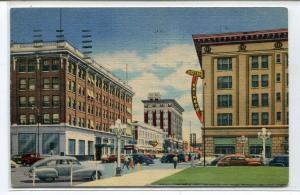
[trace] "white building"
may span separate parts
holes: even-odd
[[[151,153],[155,153],[163,151],[163,146],[167,133],[165,132],[161,129],[142,122],[135,121],[132,125],[133,129],[133,135],[136,141],[137,141],[136,144],[135,148],[138,152]],[[158,144],[153,144],[155,142]]]

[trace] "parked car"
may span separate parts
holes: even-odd
[[[11,160],[18,164],[21,164],[21,157],[23,156],[19,155],[12,155],[11,158]]]
[[[110,155],[108,156],[103,156],[102,159],[101,159],[103,163],[110,163],[118,161],[117,160],[117,155]],[[121,157],[121,162],[123,163],[125,160],[125,156],[123,155],[119,156]]]
[[[18,168],[19,166],[15,161],[11,160],[10,162],[11,168]]]
[[[243,155],[235,154],[231,154],[233,155],[227,155],[222,158],[217,162],[217,166],[258,166],[262,165],[262,162],[252,158],[247,158]]]
[[[173,163],[173,159],[175,155],[176,154],[170,153],[169,154],[165,154],[161,159],[161,163]],[[186,162],[186,155],[184,153],[180,153],[179,155],[178,153],[178,162]]]
[[[43,158],[39,155],[41,154],[35,153],[30,153],[22,155],[21,160],[20,158],[21,164],[23,164],[25,166],[34,164],[36,162],[42,159]]]
[[[275,156],[274,159],[273,159],[269,162],[269,166],[277,166],[288,167],[289,165],[289,156],[287,155],[277,155],[279,156]]]
[[[209,164],[211,166],[216,166],[220,159],[221,160],[224,156],[225,155],[221,155],[212,160]]]
[[[147,156],[143,154],[134,154],[133,153],[132,158],[135,164],[139,163],[142,164],[151,165],[149,164],[154,164],[154,162],[152,158],[150,158]]]
[[[85,179],[96,180],[97,177],[99,180],[102,175],[102,172],[103,168],[98,166],[96,166],[82,165],[75,157],[67,156],[52,156],[47,158],[46,158],[35,163],[27,170],[26,170],[24,174],[28,176],[32,177],[34,168],[35,170],[36,177],[40,179],[41,181],[52,182],[56,179],[62,177],[70,177],[71,173],[71,168],[72,170],[72,177],[75,178]]]

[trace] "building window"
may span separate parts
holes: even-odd
[[[281,63],[281,55],[280,54],[276,54],[276,62],[277,64]]]
[[[258,79],[258,75],[252,75],[252,87],[258,87],[259,83]]]
[[[76,75],[76,64],[72,64],[73,68],[72,66],[72,74],[75,75]]]
[[[36,134],[32,133],[19,133],[18,136],[18,153],[21,154],[31,153],[36,152]]]
[[[73,120],[73,126],[76,126],[76,117],[74,117]]]
[[[50,89],[50,79],[48,78],[44,78],[43,81],[43,89]]]
[[[26,68],[27,70],[26,64],[20,63],[18,66],[18,72],[26,72],[27,71]]]
[[[217,117],[218,126],[231,126],[232,124],[232,113],[220,113],[222,114],[218,114]]]
[[[35,114],[34,116],[34,114],[30,114],[29,117],[29,124],[34,125],[32,124],[36,124]]]
[[[277,112],[276,115],[276,119],[277,121],[281,121],[281,112]]]
[[[59,153],[59,134],[57,133],[43,133],[42,151],[44,155],[45,154],[58,155]]]
[[[48,96],[43,96],[43,107],[50,107],[50,97]]]
[[[54,124],[58,124],[59,122],[59,114],[53,114],[52,117],[52,123]]]
[[[76,109],[76,103],[75,98],[72,102],[72,105],[73,109]]]
[[[258,64],[259,66],[258,61],[258,56],[252,56],[252,60],[251,65],[252,69],[258,69]]]
[[[286,105],[290,104],[289,103],[289,94],[288,96],[289,93],[287,91],[286,96]]]
[[[50,114],[43,114],[43,123],[46,124],[50,124]]]
[[[281,77],[280,73],[277,73],[276,76],[276,82],[280,82],[281,81]]]
[[[28,82],[29,84],[29,90],[35,90],[36,83],[36,79],[32,78],[31,77],[28,81],[30,82]]]
[[[85,155],[85,141],[83,140],[79,140],[79,155]]]
[[[276,94],[276,101],[281,101],[281,94],[282,93],[278,92]]]
[[[19,118],[19,123],[22,125],[26,125],[26,121],[27,123],[26,119],[26,115],[20,115]]]
[[[19,106],[22,107],[26,107],[27,105],[27,98],[25,96],[21,96],[20,98],[19,96]]]
[[[68,124],[71,125],[72,118],[70,113],[68,116]]]
[[[269,121],[269,113],[267,112],[262,112],[262,118],[261,116],[262,120],[262,125],[268,125]]]
[[[257,113],[252,113],[252,125],[258,125],[259,123],[259,114]]]
[[[260,105],[264,106],[268,106],[269,105],[268,102],[269,104],[268,98],[268,94],[267,93],[263,93],[262,95],[261,93],[262,99],[262,104]]]
[[[218,77],[217,81],[217,85],[218,89],[231,89],[232,87],[232,77],[230,76],[224,76],[222,77]]]
[[[36,68],[36,63],[34,61],[30,61],[28,65],[28,72],[35,72]]]
[[[261,75],[261,86],[264,87],[268,87],[268,75]]]
[[[259,103],[259,98],[258,94],[252,94],[252,106],[257,107]]]
[[[218,107],[231,107],[232,105],[232,95],[218,95]]]
[[[19,82],[19,89],[22,90],[26,90],[27,88],[27,80],[25,79],[20,79]]]
[[[286,84],[288,87],[288,81],[289,81],[288,77],[288,73],[286,73]]]
[[[54,59],[52,65],[52,71],[58,71],[59,69],[60,62],[59,59]]]
[[[52,96],[52,105],[55,106],[59,106],[60,102],[59,100],[59,96]]]
[[[59,78],[57,77],[53,77],[52,80],[52,85],[53,89],[59,89]]]
[[[69,152],[68,150],[69,155],[75,155],[76,141],[75,139],[68,139],[68,148]]]
[[[231,58],[225,57],[227,58],[218,58],[217,61],[217,70],[223,70],[227,71],[228,70],[232,70],[232,58]]]
[[[267,69],[268,67],[268,57],[269,56],[266,55],[262,56],[262,62],[261,67]]]
[[[30,107],[32,107],[36,105],[36,98],[34,96],[30,96],[29,98],[28,105]]]
[[[49,71],[50,69],[50,60],[44,60],[43,62],[42,71]]]
[[[76,92],[76,86],[75,81],[72,81],[72,90],[75,94]]]

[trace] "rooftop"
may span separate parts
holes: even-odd
[[[238,32],[225,33],[217,34],[198,34],[192,35],[192,37],[195,43],[202,45],[207,45],[226,44],[230,43],[249,42],[271,41],[278,40],[287,40],[288,38],[288,29],[283,28],[283,29],[262,30],[260,31]]]
[[[93,59],[92,58],[88,59],[84,58],[87,57],[78,49],[72,45],[67,41],[59,42],[52,41],[50,42],[28,43],[15,43],[11,44],[11,53],[12,55],[17,54],[30,54],[34,53],[41,54],[49,52],[57,52],[68,51],[80,59],[84,63],[89,65],[98,71],[108,76],[110,79],[118,84],[120,84],[133,93],[132,88],[131,86],[130,86],[123,80],[114,75],[108,68],[103,65],[98,63]]]

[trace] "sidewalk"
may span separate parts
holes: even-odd
[[[88,182],[77,185],[77,187],[127,187],[146,186],[158,180],[176,173],[184,169],[153,169],[151,170],[143,170],[123,175],[119,177],[111,177],[106,179],[102,179],[95,181]]]

